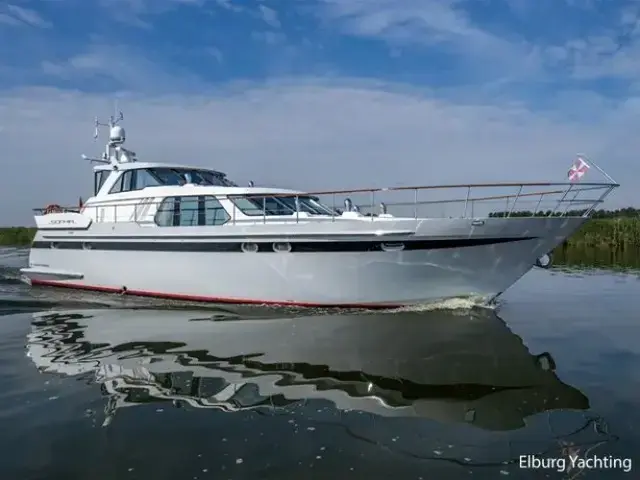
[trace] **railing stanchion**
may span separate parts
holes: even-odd
[[[598,199],[597,201],[592,204],[590,208],[589,208],[583,213],[583,217],[588,217],[591,213],[596,207],[598,205],[604,200],[615,187],[610,185]]]
[[[299,196],[296,195],[294,199],[294,203],[296,211],[296,224],[299,223],[299,219],[300,205]]]
[[[336,202],[335,193],[332,193],[332,222],[335,222],[336,210]]]
[[[263,224],[266,224],[266,197],[263,197],[262,201],[263,217]]]
[[[523,187],[522,185],[521,185],[517,194],[515,198],[512,206],[508,213],[507,218],[509,218],[515,209],[516,205],[522,191]]]
[[[372,190],[371,193],[371,202],[370,213],[372,223],[374,221],[375,201],[375,190]]]
[[[539,209],[541,203],[545,194],[543,192],[540,196],[540,198],[533,212],[533,216],[536,216],[536,214]]]
[[[556,211],[560,205],[560,204],[564,202],[564,200],[568,194],[572,189],[574,185],[572,183],[567,190],[566,190],[561,198],[556,204],[554,208],[549,215],[550,216],[552,216]]]
[[[417,220],[418,216],[418,190],[416,187],[414,190],[414,219]]]
[[[467,208],[469,200],[471,190],[471,186],[468,186],[467,189],[466,200],[465,198],[464,209],[463,218],[466,218],[467,214]]]
[[[581,191],[579,188],[574,194],[572,198],[567,203],[567,205],[561,215],[562,216],[566,215],[570,207],[575,203],[576,199],[580,193]]]
[[[236,225],[236,207],[237,209],[235,202],[231,201],[232,205],[233,205],[232,212],[232,225]]]

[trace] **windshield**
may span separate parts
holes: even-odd
[[[265,196],[230,196],[229,198],[243,214],[251,216],[266,215],[270,216],[281,215],[291,215],[296,213],[296,211],[303,212],[313,215],[336,215],[337,213],[330,208],[320,203],[316,197],[308,196],[273,196],[269,197]],[[296,209],[296,199],[297,197],[299,209]]]
[[[237,185],[226,178],[224,175],[205,170],[201,170],[181,168],[152,168],[147,170],[163,185],[181,185],[185,183],[191,183],[199,185],[207,185],[232,187]]]

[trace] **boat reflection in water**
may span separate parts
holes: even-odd
[[[494,312],[485,310],[460,313],[443,312],[342,314],[288,318],[242,318],[206,311],[101,309],[50,312],[35,314],[28,340],[28,355],[41,371],[67,375],[92,374],[110,399],[105,424],[109,423],[119,408],[166,400],[176,405],[232,411],[260,408],[277,408],[311,398],[329,400],[342,410],[361,410],[384,416],[406,416],[427,418],[443,422],[461,422],[490,430],[509,430],[523,427],[525,418],[540,412],[561,409],[588,409],[589,401],[580,391],[560,381],[554,372],[555,364],[549,353],[534,355]]]

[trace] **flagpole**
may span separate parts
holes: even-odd
[[[594,167],[601,173],[612,183],[617,185],[618,183],[598,165],[593,161],[585,156],[581,154],[578,154],[578,157],[583,158],[586,162]]]

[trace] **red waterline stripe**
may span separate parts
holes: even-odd
[[[64,283],[56,281],[38,280],[30,280],[32,286],[43,286],[64,288],[107,293],[114,293],[144,297],[149,297],[172,300],[211,303],[234,304],[247,304],[277,306],[286,306],[310,308],[338,308],[371,309],[391,309],[403,307],[401,305],[373,304],[327,304],[284,301],[267,301],[250,299],[234,298],[225,298],[202,296],[179,294],[162,293],[143,290],[133,290],[127,289],[125,293],[120,288],[95,286],[71,283]]]

